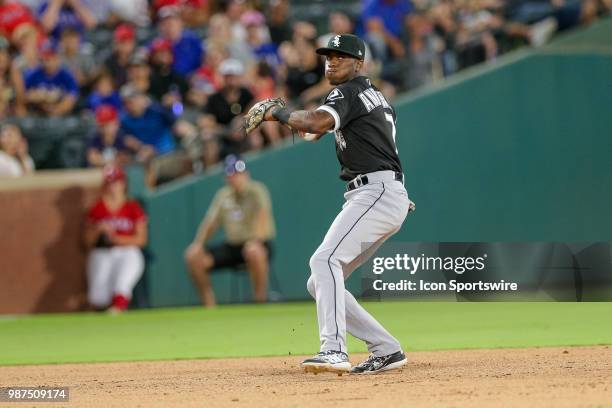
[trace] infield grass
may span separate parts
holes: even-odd
[[[95,313],[0,317],[0,365],[212,358],[311,354],[318,351],[318,337],[314,302],[280,304],[223,306],[213,310],[198,308],[159,309],[132,311],[118,316]],[[408,351],[416,350],[587,345],[612,344],[612,303],[561,303],[493,302],[489,303],[467,302],[386,302],[365,304],[366,308],[394,334]],[[366,352],[364,344],[351,338],[348,345],[351,352]]]

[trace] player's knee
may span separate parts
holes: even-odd
[[[242,251],[243,256],[247,262],[254,261],[258,261],[262,260],[267,259],[267,251],[265,247],[262,243],[258,242],[248,242],[244,247]]]
[[[198,256],[197,252],[191,247],[188,247],[184,252],[183,256],[185,263],[186,263],[191,266],[195,263],[196,263]]]
[[[329,270],[329,263],[331,254],[324,250],[317,250],[311,257],[309,263],[310,268],[313,275],[317,275],[324,272]]]
[[[308,279],[306,287],[310,295],[314,298],[316,297],[315,286],[314,276],[312,274]]]

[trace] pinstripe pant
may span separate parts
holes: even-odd
[[[384,241],[399,230],[408,212],[410,201],[402,183],[398,181],[386,181],[366,185],[345,194],[345,203],[342,210],[335,219],[321,244],[310,259],[311,276],[307,284],[308,291],[316,300],[317,312],[321,345],[321,351],[334,350],[346,352],[346,332],[366,342],[369,351],[376,356],[387,355],[401,350],[399,342],[357,302],[353,296],[345,289],[344,280],[376,251]]]

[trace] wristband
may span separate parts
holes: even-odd
[[[275,118],[280,122],[284,124],[288,124],[291,112],[290,109],[286,108],[279,108],[272,111],[271,115]]]

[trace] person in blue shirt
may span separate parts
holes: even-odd
[[[167,6],[160,9],[158,14],[159,20],[159,29],[162,37],[170,41],[172,45],[174,57],[173,70],[176,73],[186,77],[200,67],[203,53],[202,40],[194,33],[188,30],[184,29],[183,23],[179,15],[180,9],[174,6]]]
[[[95,81],[94,89],[87,99],[87,108],[95,112],[102,105],[112,105],[116,110],[121,111],[122,109],[122,102],[119,94],[114,87],[114,80],[110,73],[106,72],[102,72]]]
[[[124,112],[121,118],[121,127],[126,135],[126,142],[131,149],[138,152],[137,156],[140,161],[145,161],[156,156],[172,152],[176,147],[172,131],[176,119],[173,113],[152,102],[149,97],[131,85],[125,85],[120,91],[124,106]]]
[[[361,16],[365,38],[371,47],[375,58],[384,62],[390,59],[396,59],[404,57],[406,51],[402,43],[401,38],[406,29],[408,17],[413,11],[412,3],[408,0],[364,0]]]
[[[57,49],[57,45],[51,41],[46,41],[41,48],[41,65],[28,73],[25,77],[26,101],[30,110],[48,116],[55,116],[59,117],[67,115],[71,113],[78,99],[79,93],[79,89],[75,78],[67,68],[62,66],[62,62]]]
[[[44,0],[38,10],[38,18],[42,26],[51,36],[55,41],[59,40],[64,29],[70,28],[82,34],[87,29],[92,29],[98,24],[95,16],[87,6],[83,4],[81,0]]]
[[[102,167],[109,164],[118,164],[123,166],[129,163],[132,153],[126,144],[125,140],[125,136],[120,128],[119,117],[117,109],[110,105],[100,105],[95,112],[95,116],[97,125],[97,131],[89,143],[87,151],[87,160],[90,167]]]

